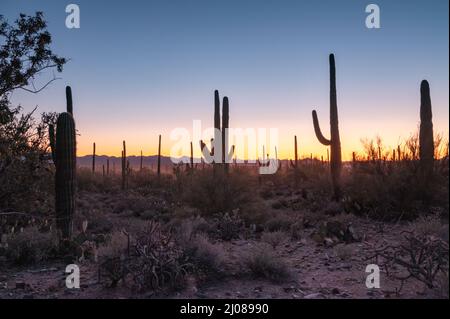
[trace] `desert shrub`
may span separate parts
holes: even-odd
[[[244,170],[231,170],[227,175],[219,168],[214,173],[212,169],[196,170],[184,177],[181,197],[184,202],[194,207],[199,209],[205,214],[221,213],[242,207],[249,203],[252,199],[250,179],[249,173]]]
[[[278,246],[286,241],[287,241],[288,237],[287,233],[283,231],[275,231],[273,232],[264,232],[261,236],[261,241],[268,244],[274,248],[274,249]]]
[[[352,256],[354,251],[353,252],[353,248],[351,245],[343,244],[339,244],[333,247],[336,256],[340,259],[345,261],[349,260]]]
[[[292,225],[294,221],[293,217],[286,214],[277,214],[277,215],[267,220],[265,224],[265,229],[270,232],[279,231],[289,231],[291,226]]]
[[[187,274],[192,271],[192,264],[189,263],[181,247],[175,240],[172,233],[162,227],[159,223],[153,222],[148,222],[139,233],[130,237],[133,241],[130,245],[130,251],[128,251],[128,238],[117,235],[117,240],[112,237],[111,248],[106,248],[100,249],[99,253],[103,258],[99,271],[103,279],[110,287],[114,287],[121,281],[131,278],[135,288],[140,291],[157,290],[176,289],[181,287]],[[127,245],[127,249],[126,254],[124,251],[124,241]]]
[[[448,215],[449,200],[448,193],[448,164],[442,169],[446,158],[435,160],[435,169],[432,175],[424,181],[420,173],[420,163],[418,159],[418,134],[414,133],[400,148],[401,160],[398,160],[398,154],[395,162],[383,160],[389,155],[383,149],[381,139],[377,138],[376,142],[364,142],[367,157],[371,161],[360,161],[352,165],[350,174],[344,174],[346,193],[348,197],[345,205],[347,210],[357,213],[366,214],[373,218],[387,220],[412,219],[422,215],[432,213],[436,206]],[[380,160],[378,153],[378,146],[382,155]],[[434,141],[440,143],[439,138]]]
[[[177,233],[178,239],[182,242],[186,242],[192,239],[193,236],[201,233],[206,234],[213,231],[210,224],[202,217],[196,216],[197,217],[192,217],[188,219],[183,219],[179,224],[177,228]]]
[[[216,230],[214,233],[216,237],[226,241],[239,238],[240,236],[244,235],[245,231],[245,222],[241,219],[238,208],[230,213],[220,214],[214,218],[214,226],[213,226]]]
[[[251,274],[257,278],[263,278],[268,279],[275,282],[281,282],[286,280],[291,277],[291,273],[285,261],[275,253],[275,251],[268,244],[262,244],[255,247],[247,254],[242,256],[242,266],[245,271],[249,271]]]
[[[222,247],[218,244],[212,244],[205,235],[198,234],[194,236],[188,241],[180,243],[183,247],[184,253],[188,260],[194,265],[196,270],[208,274],[215,274],[219,273],[222,269],[222,265],[224,260],[224,252]]]
[[[18,232],[10,236],[7,242],[6,257],[14,263],[20,265],[28,265],[48,260],[56,255],[57,245],[56,236],[49,232],[45,233],[40,232],[36,226],[24,228],[22,232]]]
[[[445,226],[443,224],[439,216],[435,214],[436,215],[421,216],[414,221],[410,223],[409,228],[413,231],[420,236],[432,236],[441,237],[442,231]]]

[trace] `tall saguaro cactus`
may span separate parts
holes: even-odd
[[[55,164],[56,168],[55,179],[55,206],[57,226],[60,231],[63,238],[68,239],[72,238],[73,226],[73,219],[75,208],[75,190],[76,168],[76,146],[75,123],[71,114],[66,112],[60,114],[57,121],[56,139],[55,146]]]
[[[424,177],[429,177],[433,170],[434,154],[433,126],[432,119],[432,111],[430,94],[430,90],[428,81],[424,80],[421,83],[420,93],[421,91],[420,118],[419,148],[420,165]]]
[[[160,177],[161,169],[160,171],[161,166],[160,168],[161,162],[161,135],[159,135],[158,153],[157,166],[157,173],[158,177]]]
[[[96,156],[96,144],[94,141],[93,146],[92,162],[92,173],[96,173],[95,172],[96,163],[95,165]]]
[[[121,186],[122,190],[125,190],[126,186],[127,170],[127,164],[126,147],[126,143],[124,139],[123,144],[122,157],[122,161],[121,165],[122,169],[121,174],[122,172],[122,181]]]
[[[294,168],[298,168],[298,150],[297,137],[295,134],[294,139],[294,163],[291,159],[290,161],[291,167]]]
[[[330,146],[331,150],[331,161],[330,165],[331,169],[331,174],[334,192],[334,199],[338,201],[341,197],[341,186],[340,179],[342,163],[341,156],[341,149],[339,133],[336,88],[336,82],[335,59],[333,54],[330,54],[329,58],[330,70],[330,135],[331,135],[330,139],[326,139],[323,135],[320,128],[316,111],[314,109],[312,112],[313,121],[315,133],[320,143],[327,146]]]
[[[73,109],[71,89],[68,85],[66,88],[67,112],[61,113],[58,117],[57,122],[56,135],[54,125],[49,125],[49,137],[52,157],[55,167],[55,205],[56,225],[62,239],[71,239],[73,232],[73,218],[75,211],[76,171],[76,139],[75,122],[73,118]]]
[[[212,141],[211,149],[210,151],[203,141],[200,141],[200,146],[203,154],[205,158],[209,158],[212,156],[214,159],[213,164],[216,165],[220,161],[223,165],[225,172],[228,172],[229,162],[233,157],[234,150],[234,146],[232,146],[229,152],[226,148],[228,143],[229,115],[229,101],[227,97],[223,97],[222,110],[222,125],[221,127],[220,104],[220,99],[218,90],[215,90],[214,95],[214,126],[215,130],[214,134],[214,138]]]

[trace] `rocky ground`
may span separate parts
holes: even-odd
[[[367,298],[430,298],[438,296],[436,289],[432,290],[418,280],[412,279],[406,281],[402,287],[400,281],[392,278],[381,268],[380,289],[366,289],[366,266],[377,261],[372,257],[376,247],[399,244],[403,237],[402,232],[411,229],[411,223],[385,224],[361,217],[346,216],[332,220],[339,221],[338,227],[344,226],[342,234],[349,230],[350,241],[328,233],[322,221],[301,228],[299,238],[288,237],[275,244],[275,254],[286,262],[290,274],[289,278],[281,282],[276,282],[262,278],[256,278],[250,274],[242,273],[242,256],[250,253],[262,241],[258,235],[249,237],[217,242],[223,249],[224,259],[222,274],[216,278],[199,279],[190,275],[184,288],[171,292],[163,291],[137,292],[125,283],[120,283],[116,288],[109,288],[99,280],[98,263],[91,259],[87,259],[77,262],[81,272],[80,289],[66,289],[65,284],[65,263],[61,261],[39,263],[31,266],[13,266],[4,259],[0,260],[0,298],[168,298],[281,298],[304,299]],[[123,223],[138,223],[143,219],[130,211],[119,214],[112,211],[106,215],[111,228]],[[87,193],[82,195],[81,202],[94,200],[101,205],[107,202],[104,195]],[[448,224],[442,226],[447,232],[448,239]],[[272,198],[269,206],[275,206]],[[278,207],[276,213],[283,212]],[[301,217],[302,213],[297,213]]]

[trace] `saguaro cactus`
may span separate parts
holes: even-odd
[[[75,210],[75,190],[76,168],[76,146],[75,123],[71,113],[65,112],[59,115],[57,122],[55,149],[55,165],[56,169],[55,176],[55,206],[57,226],[61,233],[63,239],[69,239],[72,237],[73,227],[73,218]]]
[[[94,141],[93,146],[92,162],[92,173],[95,173],[95,167],[96,163],[95,165],[96,155],[96,144]]]
[[[58,117],[57,122],[56,137],[54,125],[49,125],[49,137],[52,157],[55,168],[55,205],[56,225],[63,239],[71,239],[73,231],[73,217],[75,210],[75,192],[76,170],[76,138],[75,123],[73,117],[73,109],[71,89],[67,85],[66,90],[67,112],[61,113]]]
[[[127,142],[123,141],[122,160],[121,167],[122,165],[122,182],[121,187],[123,191],[126,187],[127,170],[127,166],[126,147],[126,143]]]
[[[323,145],[330,146],[331,150],[331,174],[334,192],[334,199],[338,201],[341,197],[341,190],[340,179],[342,163],[341,158],[341,147],[340,142],[338,121],[337,100],[336,94],[335,63],[334,55],[330,54],[329,58],[330,70],[330,135],[331,135],[330,139],[326,139],[323,135],[320,128],[316,111],[314,109],[312,112],[313,121],[315,133],[318,139]]]
[[[157,173],[158,177],[160,176],[160,172],[161,172],[160,168],[161,160],[161,135],[159,135],[158,153],[157,166]]]
[[[294,157],[295,155],[294,159],[294,163],[292,160],[290,161],[292,169],[293,168],[298,168],[298,150],[297,137],[295,134],[294,139]]]
[[[221,127],[220,108],[220,101],[218,89],[214,91],[214,100],[215,104],[214,111],[214,126],[215,130],[214,135],[214,139],[212,140],[211,151],[208,148],[205,143],[201,140],[200,145],[202,152],[205,158],[214,157],[213,165],[217,164],[215,160],[220,158],[224,168],[224,172],[228,172],[229,165],[229,161],[233,158],[234,150],[234,146],[231,147],[230,152],[226,148],[228,141],[229,115],[229,101],[227,97],[223,97],[222,110],[222,125]]]
[[[425,178],[430,176],[433,170],[434,154],[433,128],[432,117],[432,111],[430,93],[429,83],[425,80],[421,82],[421,94],[420,119],[419,148],[420,166],[423,174]]]

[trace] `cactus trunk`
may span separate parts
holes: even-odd
[[[122,190],[125,190],[126,186],[127,168],[126,149],[126,143],[127,142],[123,141],[122,160],[122,186],[121,184]]]
[[[429,85],[427,81],[423,80],[421,84],[421,94],[420,117],[421,122],[420,122],[419,145],[419,151],[420,165],[423,176],[426,180],[433,172],[434,154],[433,128],[432,117],[432,113],[430,93]]]
[[[73,218],[75,210],[75,194],[76,164],[76,146],[75,123],[71,113],[61,113],[58,118],[57,123],[55,150],[56,167],[55,178],[55,206],[57,227],[60,232],[63,239],[71,239],[73,234]]]
[[[157,166],[157,173],[158,177],[160,176],[160,172],[161,172],[160,168],[161,160],[161,135],[159,135],[158,153]]]
[[[93,148],[92,163],[92,173],[95,173],[95,161],[96,157],[95,159],[96,155],[96,143],[93,143]]]

